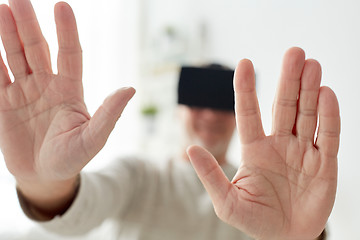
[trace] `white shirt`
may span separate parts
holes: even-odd
[[[76,235],[85,233],[99,226],[104,221],[109,219],[112,223],[112,228],[103,239],[125,240],[160,240],[164,239],[179,240],[189,239],[204,240],[229,240],[233,239],[246,240],[251,239],[238,230],[224,223],[215,215],[211,201],[190,163],[179,159],[172,160],[162,165],[130,158],[117,161],[102,172],[81,174],[81,184],[77,197],[66,213],[48,222],[42,224],[46,229],[67,235]],[[234,176],[237,168],[227,164],[222,168],[228,177]]]

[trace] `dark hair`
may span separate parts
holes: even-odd
[[[212,69],[227,70],[232,70],[233,72],[233,69],[227,66],[217,63],[211,63],[207,64],[201,65],[202,68]]]

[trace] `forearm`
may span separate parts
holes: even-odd
[[[79,186],[79,179],[81,179],[77,176],[73,178],[65,181],[57,182],[52,182],[40,183],[23,181],[17,178],[17,191],[20,204],[25,214],[30,218],[37,221],[47,221],[53,218],[58,215],[62,215],[71,205],[76,196]]]
[[[317,238],[316,238],[312,240],[327,240],[327,237],[326,230],[325,228],[322,232]]]
[[[320,236],[315,240],[326,240],[327,238],[326,229],[324,229]]]

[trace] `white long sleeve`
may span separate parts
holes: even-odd
[[[162,165],[157,165],[148,162],[135,159],[124,159],[118,161],[107,169],[97,173],[82,173],[80,189],[76,198],[72,205],[64,215],[57,217],[41,225],[47,229],[60,234],[71,235],[83,234],[97,227],[105,220],[111,220],[114,226],[113,231],[108,238],[120,240],[124,239],[131,240],[194,239],[198,240],[233,239],[241,240],[250,239],[241,232],[218,219],[214,212],[211,201],[196,175],[190,163],[177,159]],[[232,177],[237,169],[227,164],[223,169],[227,175]]]

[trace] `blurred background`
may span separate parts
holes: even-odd
[[[271,108],[281,65],[282,56],[289,47],[298,46],[304,49],[308,58],[315,58],[321,63],[323,71],[323,84],[332,87],[339,98],[342,120],[342,130],[339,157],[339,176],[337,197],[329,223],[330,240],[341,239],[356,239],[360,213],[360,179],[360,158],[358,153],[360,130],[359,122],[360,84],[360,1],[354,0],[169,0],[66,0],[74,9],[77,20],[84,57],[84,78],[85,99],[89,112],[93,114],[106,96],[118,88],[131,85],[137,89],[137,93],[126,109],[104,148],[84,170],[93,172],[120,156],[129,155],[142,155],[161,162],[178,149],[178,128],[176,108],[176,87],[179,68],[182,64],[200,64],[215,62],[227,65],[234,68],[240,59],[248,58],[253,61],[256,71],[258,96],[265,130],[270,134],[271,122]],[[14,179],[7,171],[0,153],[0,239],[64,239],[43,232],[24,216],[17,202]],[[44,34],[49,43],[54,71],[56,72],[57,43],[53,12],[54,0],[34,0],[33,3]],[[234,137],[229,156],[232,162],[237,165],[240,161],[237,136]],[[88,238],[99,239],[94,231]],[[4,57],[3,47],[1,51]]]

